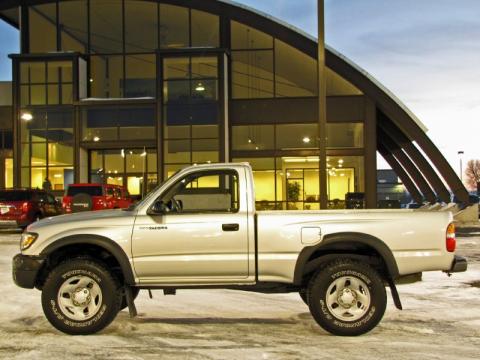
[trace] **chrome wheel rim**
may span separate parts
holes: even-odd
[[[80,321],[88,320],[97,314],[102,304],[102,290],[95,280],[87,276],[79,275],[67,279],[61,286],[58,292],[58,303],[60,308],[64,315],[73,320]]]
[[[349,322],[357,321],[365,315],[370,307],[371,299],[371,295],[365,282],[357,277],[347,276],[343,276],[332,282],[328,288],[326,294],[326,304],[328,309],[333,316],[339,320]]]

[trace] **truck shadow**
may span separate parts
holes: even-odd
[[[217,317],[195,318],[186,317],[184,318],[162,318],[140,317],[135,318],[135,322],[139,323],[150,324],[159,324],[182,325],[197,325],[220,324],[271,324],[275,325],[288,324],[294,324],[298,323],[298,319],[276,319],[254,318],[223,318]]]

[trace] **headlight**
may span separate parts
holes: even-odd
[[[20,247],[21,251],[28,249],[35,241],[38,237],[38,234],[34,233],[23,233],[21,237]]]

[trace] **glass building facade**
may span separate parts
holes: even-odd
[[[31,1],[0,11],[0,16],[19,26],[21,37],[21,53],[12,55],[13,73],[14,152],[12,184],[24,187],[41,187],[44,179],[49,178],[55,191],[62,192],[68,184],[76,182],[102,182],[125,185],[131,194],[140,196],[181,168],[191,164],[237,161],[249,162],[255,171],[257,209],[336,209],[349,207],[349,198],[362,198],[355,206],[376,207],[377,108],[373,99],[327,64],[324,79],[327,85],[327,122],[319,123],[317,56],[315,42],[283,25],[239,7],[211,0],[205,1],[168,0],[164,1],[107,0]]]

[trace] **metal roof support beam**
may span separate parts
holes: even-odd
[[[409,174],[420,190],[428,202],[432,203],[432,204],[437,202],[437,198],[436,195],[421,173],[419,172],[417,168],[403,151],[389,136],[379,129],[379,134],[378,141],[384,145],[387,150],[393,155],[402,166]]]
[[[381,129],[393,139],[395,139],[396,143],[400,146],[415,164],[431,185],[442,201],[447,203],[451,202],[450,193],[444,184],[430,164],[412,142],[412,141],[405,136],[398,127],[382,114],[378,117],[381,119],[378,123]]]
[[[395,172],[401,180],[405,187],[412,197],[415,202],[419,204],[423,203],[424,199],[422,195],[410,177],[407,173],[394,157],[382,144],[378,144],[378,150],[385,160]]]

